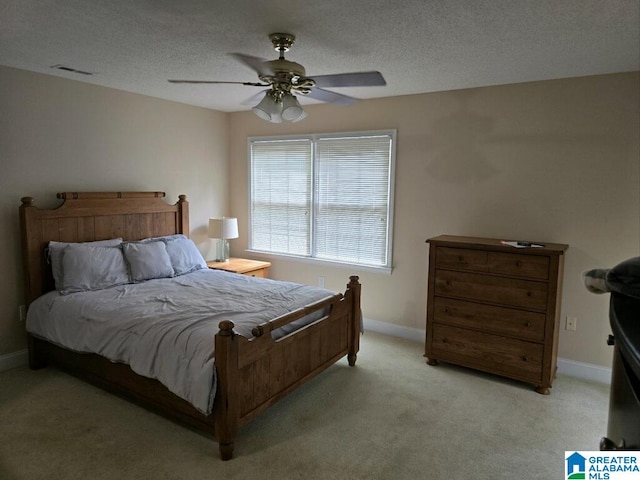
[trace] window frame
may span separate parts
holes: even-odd
[[[397,131],[393,129],[379,130],[285,135],[253,136],[247,137],[247,157],[248,167],[247,171],[248,223],[248,241],[247,252],[267,257],[280,257],[305,263],[328,265],[339,267],[391,274],[393,263],[394,202],[395,198],[396,139]],[[388,136],[391,142],[389,156],[389,183],[388,188],[386,265],[368,265],[343,261],[330,260],[316,257],[315,221],[318,204],[316,196],[316,190],[318,154],[317,143],[320,139],[333,138],[364,137],[368,136]],[[251,245],[253,222],[252,202],[253,180],[252,143],[263,141],[288,141],[290,140],[310,140],[312,144],[311,160],[312,178],[311,222],[309,231],[311,246],[309,255],[300,255],[256,249]]]

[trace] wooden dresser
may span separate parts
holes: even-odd
[[[518,248],[501,244],[500,240],[442,235],[426,241],[430,243],[425,356],[429,365],[436,365],[440,361],[456,364],[531,383],[539,393],[548,394],[556,371],[557,345],[559,329],[562,276],[566,245],[546,243],[543,248],[534,247]]]

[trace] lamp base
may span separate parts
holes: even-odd
[[[229,244],[228,240],[224,239],[218,239],[216,251],[216,262],[228,262],[230,257],[229,256]]]

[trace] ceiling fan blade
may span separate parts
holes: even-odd
[[[358,99],[344,95],[319,88],[314,87],[306,96],[313,99],[334,104],[344,106],[350,105],[358,102]]]
[[[386,81],[380,72],[374,71],[370,71],[368,72],[359,72],[313,76],[309,77],[315,81],[316,86],[325,88],[328,87],[339,87],[362,86],[386,86]]]
[[[266,93],[270,91],[270,89],[266,89],[259,92],[253,95],[247,99],[242,102],[242,105],[250,105],[254,106],[263,98]]]
[[[223,81],[218,81],[196,80],[167,80],[171,83],[182,84],[238,84],[252,86],[270,86],[267,84],[260,83],[254,82],[245,82]]]
[[[255,71],[260,75],[264,75],[271,76],[275,74],[269,65],[267,60],[262,58],[243,54],[239,53],[232,53],[228,54],[235,58],[242,63],[246,65]]]

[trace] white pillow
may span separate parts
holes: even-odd
[[[206,262],[202,255],[192,240],[183,236],[165,240],[167,250],[175,276],[186,274],[194,271],[207,268]]]
[[[126,264],[120,246],[94,246],[79,244],[70,244],[63,249],[61,257],[62,271],[62,288],[58,290],[64,295],[76,292],[98,290],[118,285],[129,283],[129,278]]]
[[[122,238],[114,238],[116,239],[100,240],[100,241],[76,243],[64,242],[50,241],[48,245],[49,258],[52,268],[52,272],[56,289],[60,291],[63,287],[62,272],[62,252],[64,248],[70,245],[108,246],[117,246],[121,244],[123,240]]]
[[[146,242],[127,242],[122,244],[124,255],[129,266],[129,271],[133,282],[140,282],[151,279],[161,278],[165,278],[174,276],[174,271],[164,242],[160,241]]]

